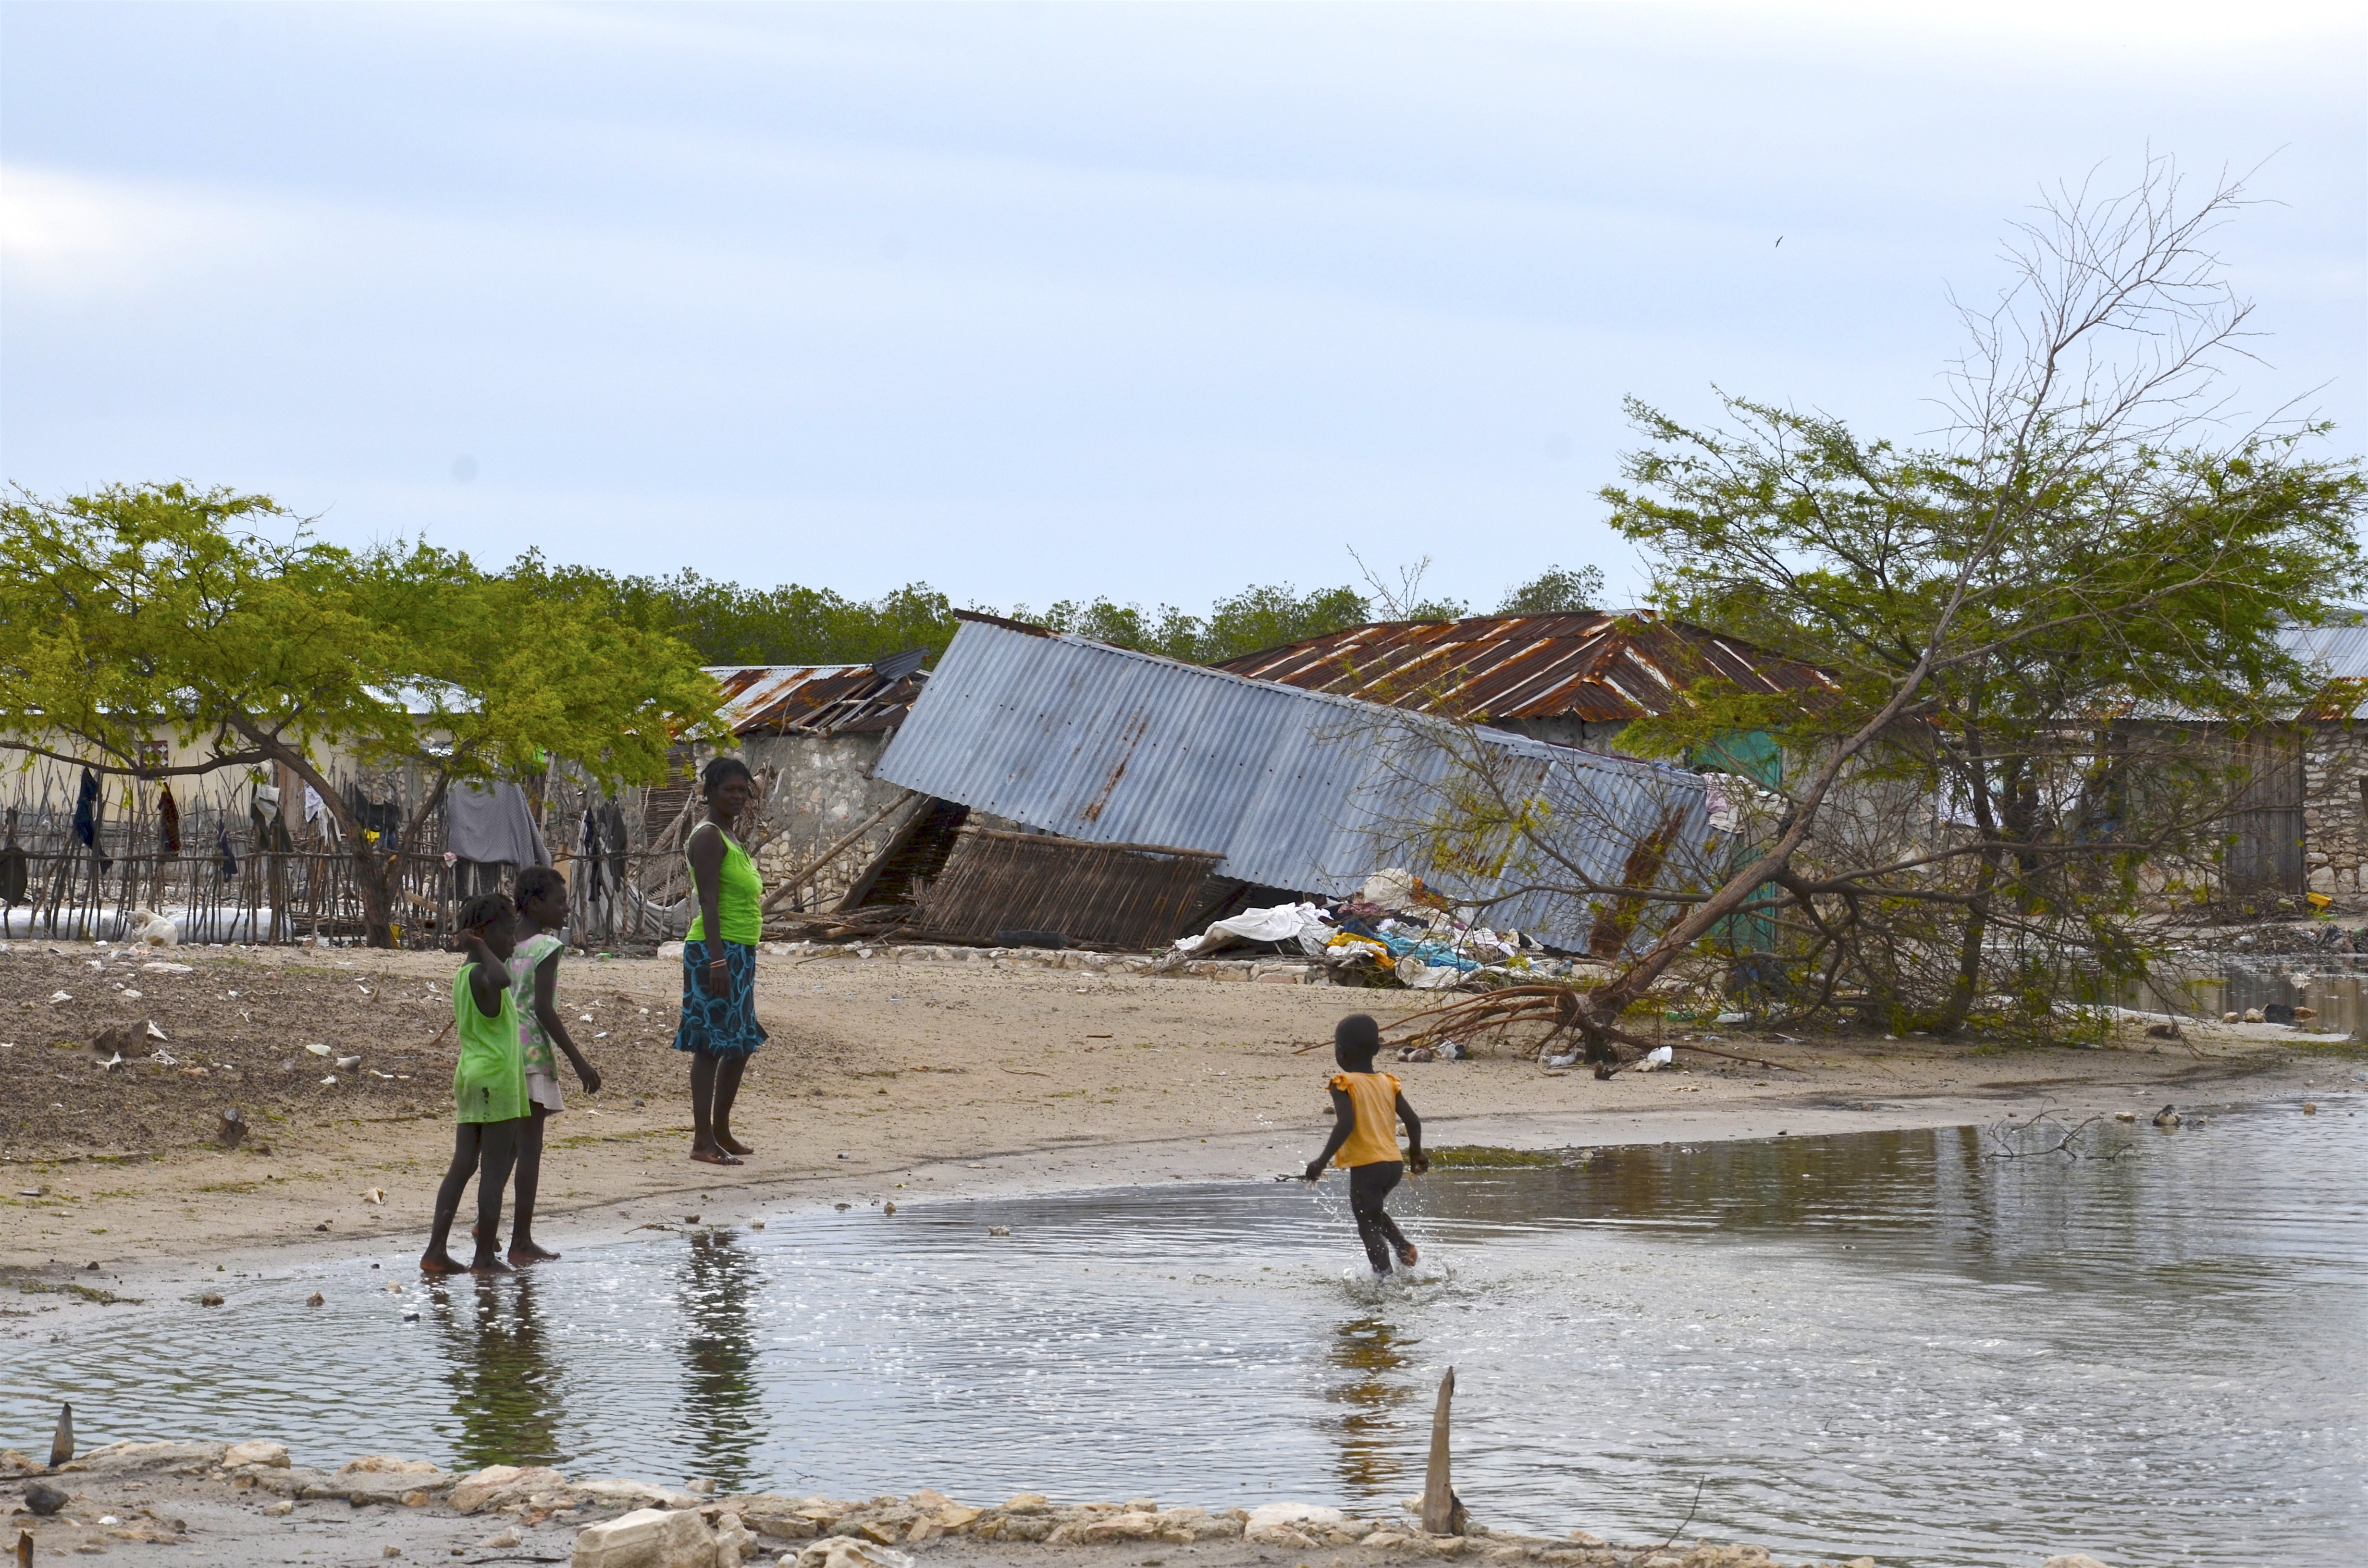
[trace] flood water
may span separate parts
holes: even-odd
[[[2336,1096],[2307,1119],[2291,1104],[2215,1116],[2203,1130],[2111,1127],[2089,1135],[2099,1159],[1991,1160],[1980,1129],[1594,1151],[1583,1164],[1434,1172],[1394,1200],[1427,1256],[1417,1280],[1365,1286],[1340,1183],[1178,1185],[987,1202],[898,1196],[904,1207],[777,1219],[764,1231],[666,1233],[598,1248],[518,1278],[440,1285],[350,1262],[224,1285],[228,1305],[100,1317],[55,1344],[20,1334],[0,1392],[0,1441],[31,1449],[67,1396],[87,1443],[131,1436],[280,1437],[308,1463],[385,1451],[452,1464],[552,1462],[573,1472],[856,1497],[931,1484],[973,1503],[1039,1489],[1060,1498],[1242,1505],[1289,1497],[1384,1515],[1417,1490],[1438,1375],[1457,1368],[1456,1482],[1477,1518],[1497,1526],[1659,1540],[1702,1493],[1690,1537],[1763,1541],[1785,1559],[1870,1553],[1887,1563],[2028,1565],[2069,1549],[2127,1564],[2341,1564],[2368,1561],[2368,1123],[2362,1096]]]

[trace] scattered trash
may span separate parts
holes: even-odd
[[[838,1201],[834,1204],[835,1210],[845,1211],[851,1208],[851,1203],[845,1201]]]
[[[2134,1111],[2119,1111],[2113,1113],[2115,1121],[2126,1123],[2135,1123],[2137,1118],[2137,1113]]]
[[[315,1290],[307,1300],[305,1304],[309,1307],[320,1307],[325,1304],[325,1297],[320,1292]]]
[[[2237,1011],[2226,1011],[2222,1015],[2221,1021],[2225,1024],[2232,1024],[2240,1021],[2241,1016]]]
[[[215,1307],[223,1304],[223,1297],[217,1292],[208,1291],[200,1294],[198,1299],[198,1304],[208,1307]]]
[[[1398,1052],[1397,1059],[1400,1062],[1430,1062],[1439,1060],[1437,1053],[1429,1046],[1417,1045],[1404,1048]]]
[[[416,1308],[404,1310],[402,1315],[402,1321],[408,1323],[418,1321],[420,1314]]]
[[[990,1225],[987,1233],[990,1237],[1004,1238],[1009,1237],[1011,1233],[1010,1227],[1003,1225]]]
[[[1665,1045],[1651,1050],[1636,1066],[1635,1070],[1641,1073],[1650,1073],[1668,1068],[1674,1065],[1674,1051],[1672,1047]]]
[[[683,1216],[682,1220],[685,1224],[695,1224],[700,1222],[701,1215],[694,1213]]]
[[[167,1041],[168,1037],[152,1018],[146,1022],[146,1038],[160,1042]]]
[[[335,1074],[325,1075],[320,1082],[324,1086],[335,1086],[339,1081]]]
[[[223,1148],[234,1147],[246,1136],[249,1130],[240,1111],[235,1107],[222,1112],[216,1134],[216,1142]]]
[[[1439,1059],[1446,1061],[1468,1061],[1473,1059],[1471,1051],[1460,1041],[1445,1040],[1438,1046]]]
[[[350,1072],[360,1065],[362,1059],[359,1055],[349,1055],[336,1058],[334,1063],[340,1071]]]
[[[851,1158],[850,1153],[846,1152],[840,1152],[836,1154],[837,1159],[845,1160]]]
[[[1567,1069],[1577,1065],[1580,1059],[1580,1053],[1577,1051],[1565,1054],[1543,1057],[1543,1065],[1551,1069]]]
[[[304,1050],[308,1052],[320,1057],[326,1058],[332,1055],[332,1048],[324,1043],[316,1042],[305,1045]]]
[[[2152,1118],[2152,1124],[2158,1128],[2174,1129],[2181,1125],[2181,1119],[2171,1105],[2167,1105]]]
[[[897,1211],[897,1207],[893,1200],[887,1200],[882,1207],[883,1214],[892,1215]]]
[[[1712,1021],[1718,1026],[1735,1026],[1747,1023],[1750,1017],[1747,1012],[1730,1011],[1718,1014]]]
[[[359,1195],[363,1201],[375,1205],[382,1206],[386,1200],[386,1194],[383,1188],[373,1187],[363,1191]]]
[[[74,1000],[73,996],[63,990],[58,990],[52,994],[50,1000],[52,1005],[67,1003]]]
[[[2259,1023],[2266,1020],[2266,1014],[2264,1008],[2255,1007],[2245,1010],[2241,1020],[2249,1023]]]
[[[2296,1019],[2296,1008],[2292,1005],[2272,1003],[2267,1005],[2259,1010],[2259,1020],[2273,1024],[2292,1025]],[[2248,1020],[2253,1018],[2253,1014],[2248,1012]]]
[[[2146,1032],[2148,1038],[2175,1040],[2184,1039],[2176,1022],[2167,1022],[2149,1026]]]
[[[2306,1102],[2302,1107],[2303,1115],[2317,1115],[2318,1108],[2316,1103]]]

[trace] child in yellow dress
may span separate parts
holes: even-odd
[[[1393,1250],[1399,1264],[1412,1267],[1419,1254],[1383,1207],[1408,1166],[1417,1175],[1429,1169],[1421,1146],[1421,1121],[1406,1100],[1395,1076],[1372,1070],[1381,1043],[1378,1024],[1368,1015],[1351,1015],[1335,1026],[1335,1058],[1341,1070],[1327,1082],[1337,1122],[1324,1149],[1305,1168],[1304,1178],[1313,1184],[1329,1165],[1337,1164],[1349,1171],[1351,1212],[1375,1275],[1389,1275]],[[1407,1129],[1408,1144],[1402,1163],[1395,1135],[1395,1123],[1402,1120]]]

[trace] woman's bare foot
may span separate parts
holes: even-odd
[[[1411,1267],[1417,1262],[1419,1255],[1417,1246],[1409,1241],[1396,1246],[1395,1252],[1398,1262],[1403,1266]]]
[[[530,1242],[514,1244],[507,1252],[507,1257],[510,1266],[523,1267],[538,1262],[558,1260],[562,1256]]]
[[[695,1145],[689,1156],[692,1161],[712,1165],[733,1166],[740,1165],[743,1162],[719,1147],[710,1144],[706,1145]]]
[[[511,1267],[490,1254],[483,1254],[472,1259],[467,1271],[473,1275],[503,1275],[516,1272]]]
[[[418,1264],[422,1273],[437,1276],[457,1275],[467,1271],[463,1266],[450,1256],[448,1252],[438,1250],[424,1253]]]
[[[716,1142],[722,1150],[733,1155],[745,1157],[754,1154],[756,1151],[727,1133],[718,1133]]]

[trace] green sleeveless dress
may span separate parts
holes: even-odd
[[[457,1034],[461,1044],[454,1079],[457,1123],[495,1122],[526,1118],[529,1109],[515,1005],[505,975],[500,1011],[489,1018],[479,1008],[468,983],[475,963],[465,963],[456,975],[452,988]]]

